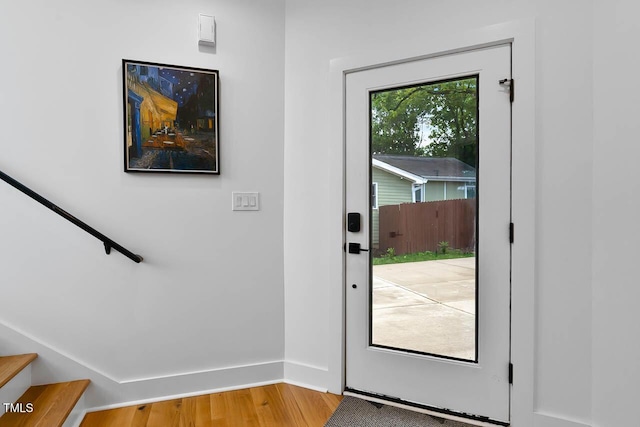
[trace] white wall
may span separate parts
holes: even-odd
[[[325,260],[332,251],[341,251],[340,247],[328,248],[334,233],[341,233],[340,226],[327,217],[326,208],[338,188],[326,188],[325,182],[330,182],[330,135],[334,135],[326,124],[333,107],[328,80],[330,59],[401,47],[408,40],[444,38],[450,33],[516,19],[536,19],[536,242],[536,300],[530,303],[536,305],[535,422],[537,426],[589,423],[591,418],[591,274],[592,140],[592,4],[581,1],[484,1],[429,2],[408,0],[394,2],[380,1],[332,1],[292,0],[287,2],[286,28],[285,141],[285,358],[312,366],[327,375],[330,362],[326,349],[331,339],[326,321],[330,312],[329,273]],[[301,175],[315,179],[298,179]]]
[[[638,242],[640,238],[640,206],[637,195],[640,187],[636,174],[640,157],[638,106],[637,100],[640,92],[634,75],[640,65],[637,53],[637,42],[640,38],[640,27],[637,21],[640,5],[633,0],[597,1],[594,16],[594,112],[593,265],[593,414],[594,426],[609,426],[638,425],[637,405],[640,400],[640,366],[640,335],[638,331],[638,301],[640,297],[640,281],[638,277]]]
[[[286,379],[327,388],[330,341],[329,255],[338,230],[325,212],[337,189],[328,187],[331,153],[329,60],[396,47],[409,40],[444,37],[454,28],[474,28],[520,18],[536,18],[536,281],[535,426],[633,425],[632,408],[638,397],[640,343],[635,330],[638,293],[634,254],[638,234],[635,165],[639,153],[634,80],[637,5],[631,0],[542,0],[438,1],[326,0],[270,0],[196,0],[176,6],[175,2],[106,0],[89,5],[79,0],[3,3],[0,15],[0,82],[0,112],[3,118],[0,168],[145,257],[139,266],[116,253],[105,257],[99,243],[2,183],[0,189],[0,352],[32,345],[10,329],[14,328],[108,376],[95,378],[99,388],[121,380],[124,399],[143,398],[145,382],[167,393],[232,385],[236,381],[277,379],[282,356]],[[220,69],[222,82],[221,122],[222,176],[212,177],[126,174],[122,172],[121,78],[120,59],[128,58]],[[203,11],[217,16],[219,46],[214,50],[196,46],[195,16]],[[264,210],[258,213],[231,213],[229,199],[232,190],[261,191]],[[252,364],[257,371],[227,368]],[[118,400],[118,395],[105,393],[108,403]]]
[[[283,0],[145,1],[104,0],[100,2],[35,0],[28,2],[3,2],[0,12],[0,114],[3,118],[0,168],[115,240],[146,258],[139,266],[116,252],[106,257],[101,243],[6,185],[0,182],[0,322],[60,351],[118,382],[175,375],[186,373],[273,362],[280,363],[280,374],[270,379],[282,379],[283,337],[283,162],[284,72],[284,4]],[[178,176],[163,174],[128,174],[123,172],[121,58],[217,69],[221,76],[221,176]],[[196,37],[198,12],[217,15],[218,48],[199,48]],[[261,191],[261,212],[231,212],[231,191]],[[197,386],[216,389],[215,380]],[[0,354],[11,350],[5,342]],[[174,393],[170,386],[159,392]]]
[[[589,230],[591,226],[592,126],[592,5],[583,1],[548,2],[538,10],[537,47],[536,54],[537,70],[536,117],[537,121],[536,158],[536,317],[536,412],[577,421],[588,424],[590,419],[591,361],[591,276],[589,270],[592,242]]]

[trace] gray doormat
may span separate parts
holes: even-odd
[[[334,413],[324,426],[327,427],[477,427],[468,424],[444,419],[391,406],[372,403],[365,400],[349,396],[345,396]]]

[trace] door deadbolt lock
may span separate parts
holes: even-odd
[[[361,217],[360,213],[353,212],[349,212],[347,218],[347,228],[349,232],[360,232],[361,230]]]

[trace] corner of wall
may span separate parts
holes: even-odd
[[[284,361],[284,382],[306,388],[323,392],[327,392],[328,388],[326,384],[328,379],[328,370],[325,368],[318,367],[296,362],[288,361]]]

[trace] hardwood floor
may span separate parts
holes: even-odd
[[[110,410],[87,413],[80,427],[105,427],[109,426],[128,427],[305,427],[322,427],[340,403],[342,396],[318,392],[295,386],[281,383],[273,385],[165,401]]]

